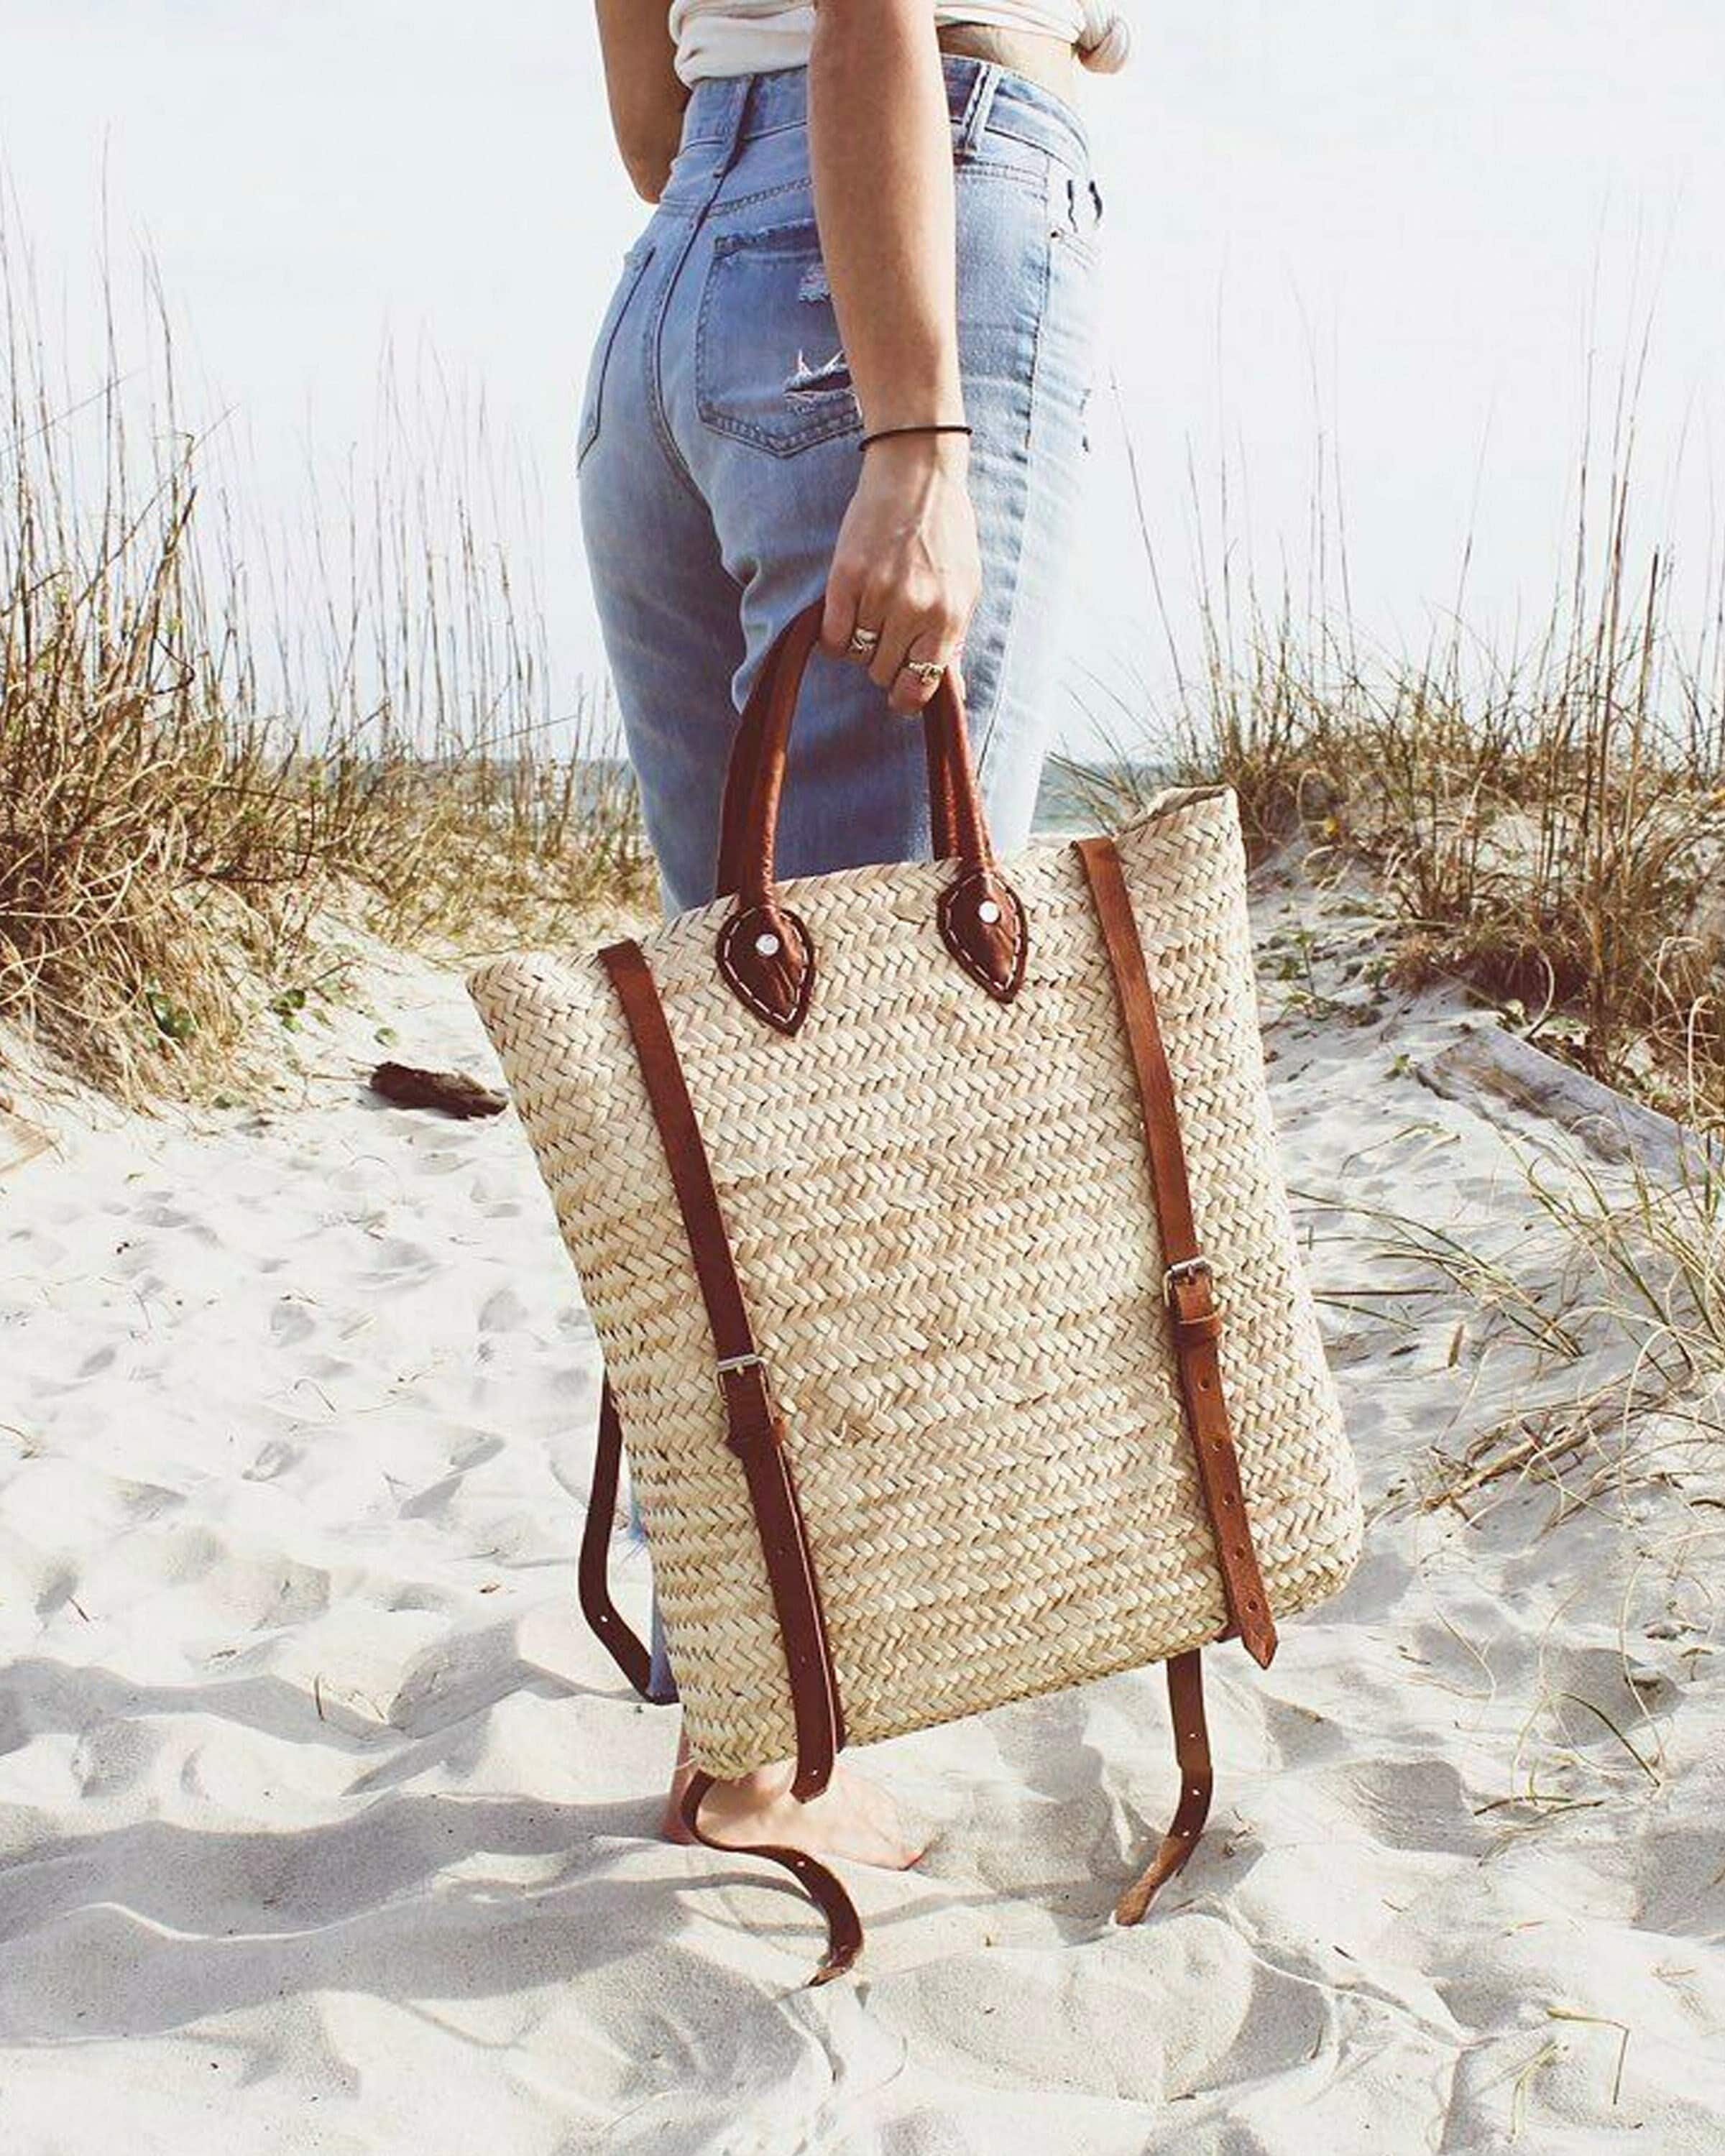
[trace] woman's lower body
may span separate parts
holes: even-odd
[[[724,775],[739,711],[764,651],[792,616],[822,593],[839,526],[857,479],[860,423],[819,251],[809,173],[804,71],[799,69],[697,84],[666,190],[625,263],[600,331],[583,397],[578,451],[583,534],[605,645],[668,913],[712,899]],[[958,339],[983,583],[961,660],[973,744],[996,848],[1010,854],[1027,839],[1055,713],[1062,623],[1068,608],[1094,344],[1097,231],[1101,208],[1081,123],[1057,95],[988,61],[949,56],[945,59],[957,190]],[[921,724],[896,716],[860,665],[817,654],[808,672],[793,737],[777,859],[786,877],[929,855],[931,839]],[[675,1697],[664,1630],[655,1607],[653,1697]]]

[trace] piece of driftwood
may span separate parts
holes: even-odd
[[[1634,1159],[1656,1178],[1672,1179],[1725,1164],[1717,1144],[1649,1106],[1642,1106],[1503,1029],[1485,1026],[1466,1033],[1433,1059],[1415,1067],[1420,1081],[1445,1097],[1478,1106],[1481,1095],[1558,1127],[1604,1162],[1620,1163]]]
[[[438,1110],[461,1119],[493,1116],[502,1112],[507,1105],[506,1098],[465,1074],[431,1070],[386,1060],[373,1070],[369,1081],[372,1090],[394,1104],[406,1107]]]

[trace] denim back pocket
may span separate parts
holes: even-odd
[[[810,218],[757,230],[716,233],[703,281],[696,331],[694,370],[696,409],[705,424],[783,457],[860,427],[860,418],[841,343],[814,222]]]
[[[601,321],[589,363],[583,398],[578,434],[577,463],[578,468],[596,440],[600,425],[604,382],[614,344],[630,302],[655,249],[651,237],[642,237],[624,254],[621,273]]]

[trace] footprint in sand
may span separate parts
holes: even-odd
[[[244,1479],[256,1482],[269,1481],[291,1470],[303,1458],[303,1449],[280,1439],[272,1439],[261,1446],[249,1466],[244,1471]]]
[[[526,1324],[529,1314],[526,1306],[512,1287],[504,1286],[495,1291],[485,1301],[480,1310],[477,1322],[481,1332],[514,1332]]]
[[[438,1263],[423,1247],[402,1239],[392,1237],[380,1241],[377,1265],[372,1276],[375,1281],[393,1286],[417,1285],[432,1277],[439,1269]]]
[[[312,1337],[317,1328],[313,1316],[304,1306],[290,1297],[285,1297],[272,1308],[270,1322],[271,1334],[278,1343],[285,1346],[296,1345]]]

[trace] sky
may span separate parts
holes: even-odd
[[[1675,559],[1679,627],[1700,632],[1718,572],[1725,351],[1719,262],[1725,219],[1725,11],[1716,0],[1459,0],[1389,10],[1360,0],[1211,0],[1194,10],[1122,0],[1137,40],[1129,69],[1083,85],[1106,213],[1106,346],[1071,663],[1055,725],[1068,748],[1153,722],[1198,655],[1199,590],[1256,583],[1349,617],[1368,647],[1418,651],[1459,608],[1471,634],[1505,651],[1543,619],[1568,559],[1584,435],[1604,460],[1624,371],[1635,377],[1636,535]],[[183,408],[232,451],[249,515],[290,525],[376,444],[382,361],[485,420],[538,503],[528,544],[561,695],[603,663],[581,566],[572,465],[579,380],[620,254],[646,217],[612,154],[588,9],[522,0],[499,10],[403,0],[0,0],[0,155],[13,236],[28,244],[67,383],[89,391],[103,373],[95,307],[101,223],[124,299],[148,250],[174,325]]]

